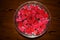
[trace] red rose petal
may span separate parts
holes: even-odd
[[[20,31],[21,29],[21,32],[24,32],[24,29],[26,28],[19,26],[18,27]]]
[[[27,34],[31,34],[31,35],[34,34],[34,35],[37,35],[41,33],[44,31],[44,29],[46,29],[46,25],[48,23],[49,20],[48,20],[48,13],[44,11],[46,11],[41,8],[38,5],[32,5],[31,3],[29,6],[28,5],[25,5],[21,8],[21,10],[18,11],[18,18],[16,18],[16,22],[18,22],[18,27],[20,31],[27,33]],[[40,20],[37,20],[39,18]],[[20,19],[19,17],[21,17]],[[21,15],[20,15],[21,14]],[[24,20],[24,21],[23,20]],[[22,21],[23,21],[23,22]],[[22,27],[23,26],[23,27]]]

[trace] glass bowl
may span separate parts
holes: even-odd
[[[45,6],[39,2],[33,1],[30,1],[26,2],[20,5],[16,11],[15,15],[14,18],[15,16],[15,21],[16,29],[19,33],[20,34],[23,36],[27,37],[28,38],[35,38],[43,35],[47,30],[49,21],[50,21],[50,16],[49,12]]]

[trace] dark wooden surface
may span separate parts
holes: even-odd
[[[29,1],[27,0],[0,0],[0,40],[31,40],[26,38],[25,38],[19,35],[15,28],[14,20],[13,16],[14,18],[14,14],[16,10],[19,6],[20,5],[23,3]],[[38,1],[45,5],[49,10],[51,15],[51,22],[48,28],[47,33],[43,35],[43,36],[36,39],[31,39],[34,40],[60,40],[60,1],[58,0],[36,0]]]

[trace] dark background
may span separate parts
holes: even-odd
[[[21,4],[28,1],[29,0],[0,0],[0,40],[31,40],[29,39],[28,39],[19,35],[15,28],[14,19],[15,18],[13,18],[16,10]],[[48,28],[47,33],[43,35],[43,36],[33,40],[60,40],[60,1],[58,0],[36,0],[38,1],[45,5],[49,10],[51,15],[51,22]]]

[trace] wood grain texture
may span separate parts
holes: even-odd
[[[50,11],[51,17],[51,22],[48,28],[47,33],[43,35],[43,36],[36,39],[30,39],[23,37],[20,35],[18,33],[15,28],[14,19],[14,15],[17,8],[23,3],[29,1],[27,0],[0,0],[0,40],[60,40],[60,0],[36,0],[38,1],[45,5],[48,9]]]

